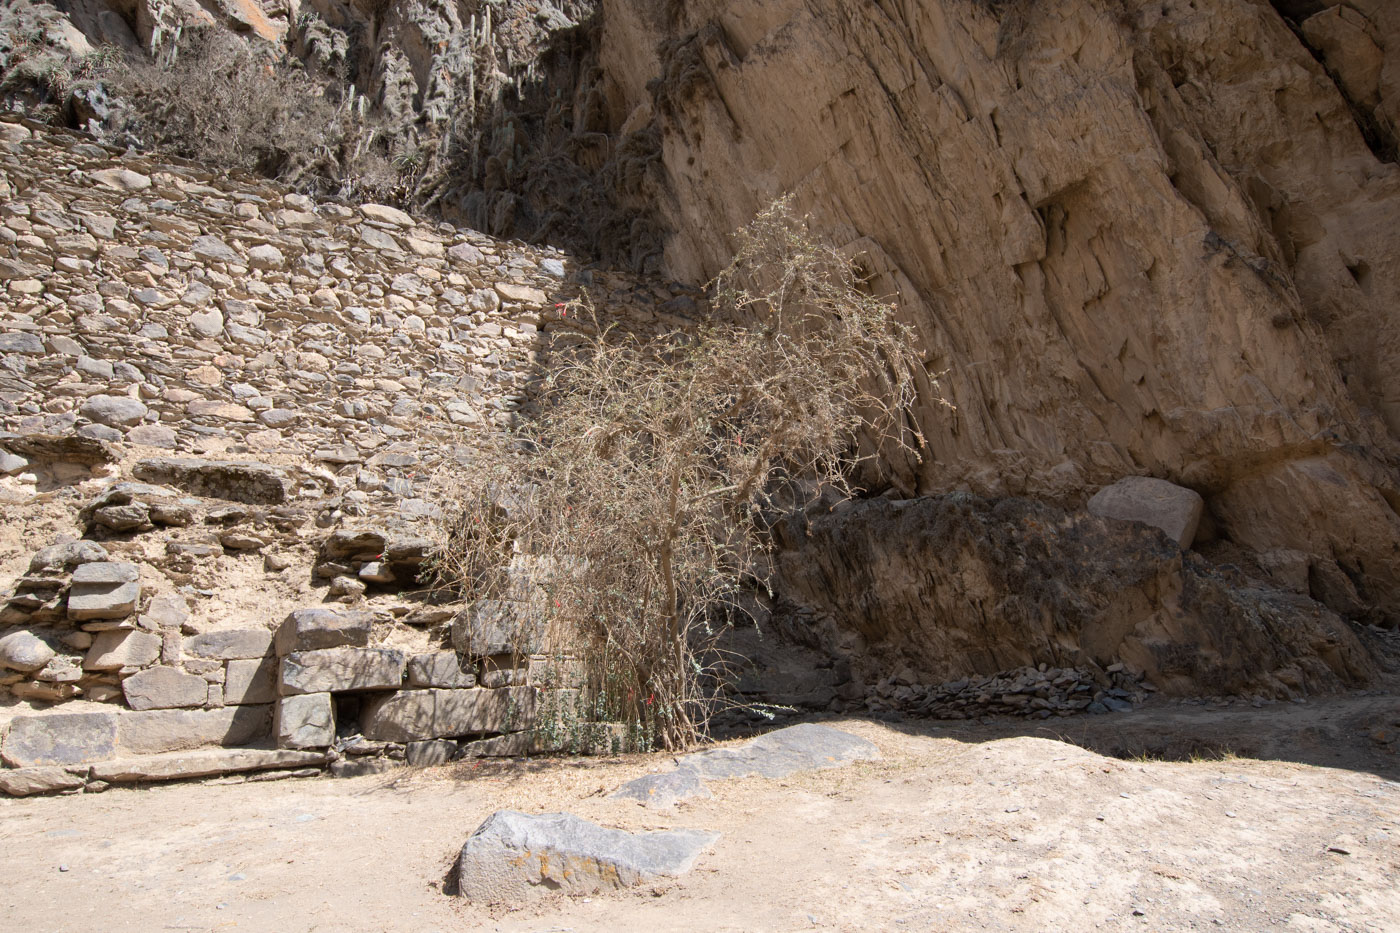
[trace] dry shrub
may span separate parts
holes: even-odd
[[[440,534],[440,571],[475,601],[467,616],[499,617],[502,602],[509,606],[517,645],[579,659],[585,675],[586,716],[629,724],[634,746],[685,747],[701,736],[717,702],[725,667],[715,650],[716,635],[752,604],[747,595],[767,588],[772,523],[819,494],[850,496],[858,431],[904,445],[922,446],[922,439],[904,435],[902,412],[911,398],[915,341],[889,304],[865,293],[846,256],[814,239],[781,201],[739,235],[736,259],[714,284],[720,310],[713,322],[646,340],[610,326],[586,299],[564,307],[562,322],[575,321],[574,346],[557,353],[539,399],[539,415],[511,435],[484,440],[472,466],[452,478]]]

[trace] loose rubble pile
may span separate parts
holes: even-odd
[[[1127,670],[1122,664],[1111,665],[1104,674],[1072,668],[1053,668],[1043,664],[987,676],[966,678],[933,685],[901,682],[905,677],[888,678],[875,685],[864,698],[865,709],[877,713],[894,710],[938,719],[959,720],[998,715],[1045,719],[1082,712],[1097,714],[1128,711],[1155,689],[1141,681],[1141,675]]]
[[[431,764],[458,755],[504,755],[557,746],[533,730],[537,694],[551,667],[470,630],[478,623],[426,584],[422,568],[430,546],[423,523],[438,507],[427,475],[469,462],[473,432],[508,427],[529,402],[540,356],[578,333],[556,308],[585,284],[618,323],[641,330],[678,321],[660,308],[682,292],[631,279],[569,268],[560,254],[512,246],[382,206],[320,203],[255,182],[103,148],[81,138],[0,118],[0,499],[6,514],[0,552],[0,790],[27,793],[263,769],[364,773],[400,761]],[[565,689],[546,705],[556,712],[576,705]]]

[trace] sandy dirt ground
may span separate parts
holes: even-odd
[[[1400,699],[1355,699],[1257,710],[1147,709],[1114,717],[1058,721],[1059,733],[1023,723],[954,727],[924,722],[830,721],[879,745],[883,760],[778,780],[750,779],[714,783],[714,798],[659,812],[605,796],[624,780],[670,766],[665,756],[464,764],[345,780],[321,778],[258,783],[209,782],[111,790],[100,795],[0,801],[0,929],[32,931],[368,931],[841,930],[1193,930],[1400,931],[1400,762],[1385,730],[1400,725]],[[443,892],[455,853],[475,827],[497,808],[569,812],[628,829],[704,828],[724,834],[688,877],[651,887],[589,897],[549,895],[522,908],[470,903]],[[1154,745],[1167,755],[1223,754],[1232,741],[1260,756],[1186,760],[1111,757]]]

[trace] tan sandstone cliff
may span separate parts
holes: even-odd
[[[1395,456],[1400,420],[1400,170],[1393,159],[1400,104],[1400,11],[1382,0],[1269,5],[1261,0],[1079,0],[1063,3],[908,0],[857,4],[820,0],[700,0],[688,4],[609,0],[603,4],[602,83],[616,127],[660,130],[666,179],[657,210],[669,231],[665,265],[679,278],[704,280],[727,260],[728,234],[774,196],[791,191],[821,227],[866,256],[878,288],[897,294],[956,413],[929,402],[916,414],[932,445],[915,482],[920,493],[956,489],[1074,501],[1125,474],[1150,474],[1189,486],[1206,498],[1208,517],[1197,544],[1237,545],[1262,563],[1307,560],[1313,595],[1354,616],[1400,619],[1400,491]]]

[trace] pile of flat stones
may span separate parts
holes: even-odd
[[[973,677],[929,685],[907,682],[907,677],[886,678],[870,688],[864,699],[864,708],[872,713],[893,712],[946,720],[962,720],[996,716],[1009,716],[1044,719],[1081,713],[1098,714],[1129,711],[1153,689],[1122,664],[1114,664],[1101,673],[1084,669],[1051,667],[1043,664],[985,676]]]

